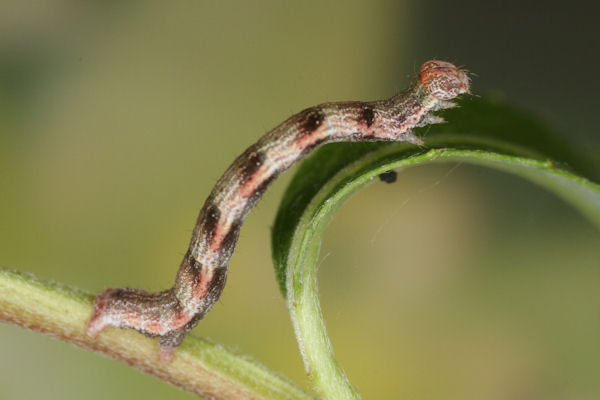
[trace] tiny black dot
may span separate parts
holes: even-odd
[[[379,175],[380,180],[386,183],[394,183],[397,179],[397,172],[395,171],[390,170]]]

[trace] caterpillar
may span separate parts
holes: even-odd
[[[159,338],[161,360],[168,362],[189,331],[202,319],[218,300],[225,286],[228,264],[235,248],[243,221],[273,181],[280,174],[321,145],[334,142],[383,141],[403,141],[421,146],[425,143],[411,132],[414,127],[444,122],[443,118],[433,115],[435,111],[456,106],[451,100],[462,94],[470,93],[470,80],[466,71],[444,61],[431,60],[424,63],[409,87],[388,99],[370,102],[342,102],[326,103],[306,109],[294,115],[273,129],[248,148],[235,160],[218,181],[202,207],[195,225],[189,247],[180,265],[173,288],[155,293],[131,288],[105,289],[95,297],[92,314],[87,325],[87,333],[94,338],[108,326],[136,330],[147,336]]]

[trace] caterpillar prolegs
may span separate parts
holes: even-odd
[[[266,134],[242,153],[231,165],[218,181],[202,207],[195,225],[189,247],[180,265],[173,288],[155,294],[132,288],[107,289],[98,294],[94,301],[94,310],[87,326],[88,334],[95,337],[107,326],[136,330],[150,337],[159,337],[162,360],[169,361],[176,347],[180,345],[188,332],[200,321],[219,299],[225,285],[228,265],[236,244],[243,221],[273,180],[279,175],[320,145],[333,142],[384,141],[404,141],[423,146],[423,141],[412,133],[412,128],[444,122],[442,118],[433,114],[436,110],[453,107],[452,99],[470,91],[470,81],[467,72],[447,62],[432,60],[424,63],[410,87],[385,100],[369,102],[346,102],[326,103],[306,109],[288,119]]]

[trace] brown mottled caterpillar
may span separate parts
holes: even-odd
[[[169,361],[176,347],[180,345],[186,335],[206,314],[220,297],[225,284],[228,265],[236,244],[243,221],[273,180],[281,173],[322,144],[334,142],[383,141],[404,141],[419,145],[425,144],[411,132],[412,128],[442,122],[442,117],[432,115],[433,111],[455,106],[450,100],[470,90],[470,82],[466,72],[447,62],[432,60],[424,63],[411,86],[386,100],[370,102],[347,102],[327,103],[309,108],[291,117],[266,134],[237,158],[218,181],[201,210],[194,228],[189,248],[182,261],[173,288],[155,294],[132,288],[107,289],[98,294],[94,302],[94,310],[87,326],[88,334],[95,337],[107,326],[134,329],[148,336],[160,338],[161,359]]]

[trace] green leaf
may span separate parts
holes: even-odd
[[[600,229],[600,186],[580,174],[593,177],[593,163],[580,156],[566,141],[543,124],[493,99],[470,98],[460,101],[461,107],[445,111],[443,115],[449,123],[424,128],[416,132],[427,142],[427,148],[419,148],[401,143],[346,143],[326,145],[301,165],[286,191],[278,212],[272,234],[272,249],[278,283],[286,299],[305,366],[316,388],[323,397],[329,399],[352,399],[360,398],[335,360],[331,344],[327,335],[318,297],[316,275],[319,250],[324,231],[338,209],[351,195],[386,171],[404,169],[425,164],[457,162],[481,165],[515,174],[539,185],[556,194],[584,214]]]

